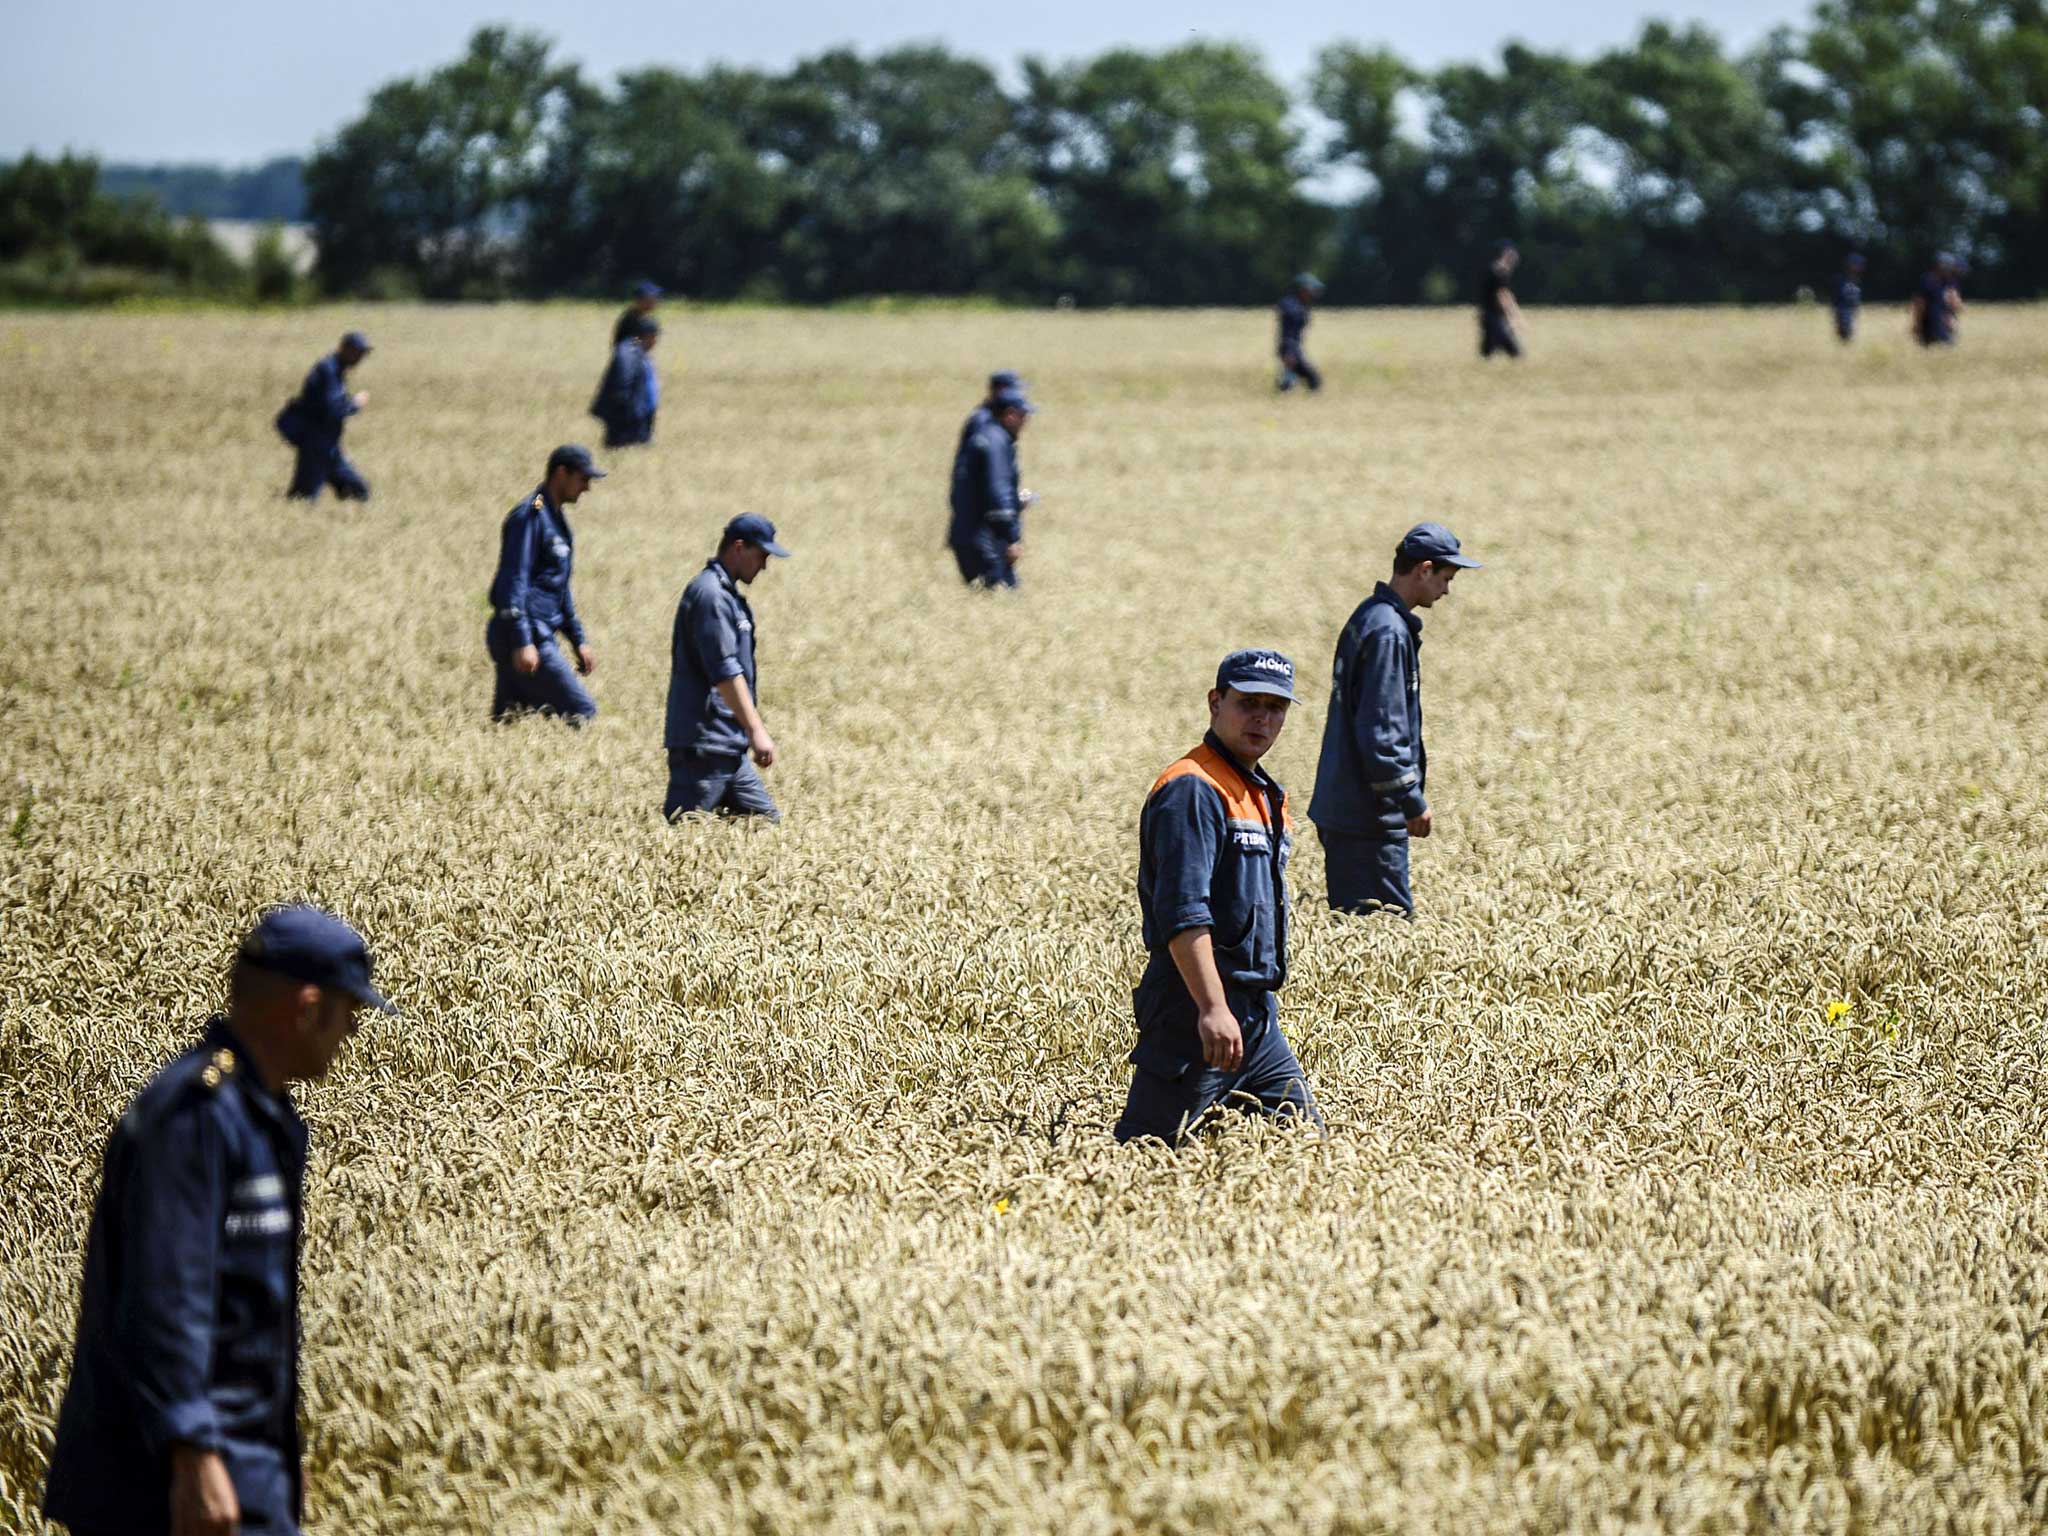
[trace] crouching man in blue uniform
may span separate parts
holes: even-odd
[[[952,472],[948,542],[965,582],[981,588],[1015,588],[1018,583],[1016,567],[1022,557],[1023,511],[1036,498],[1020,486],[1016,442],[1035,408],[1022,390],[1014,384],[995,390],[981,411],[970,417],[958,446]]]
[[[1129,1058],[1134,1072],[1125,1109],[1114,1130],[1118,1142],[1150,1137],[1177,1145],[1216,1107],[1323,1124],[1295,1056],[1277,1025],[1277,992],[1286,980],[1288,908],[1285,881],[1292,826],[1285,789],[1258,765],[1277,740],[1293,700],[1293,663],[1275,651],[1243,650],[1225,657],[1208,698],[1211,726],[1201,745],[1170,765],[1154,784],[1141,815],[1138,887],[1148,961],[1133,998],[1139,1039]]]
[[[1430,836],[1434,820],[1425,795],[1427,758],[1423,742],[1419,663],[1420,612],[1445,597],[1459,569],[1478,568],[1480,563],[1462,555],[1458,540],[1441,524],[1425,523],[1410,529],[1396,549],[1392,573],[1352,614],[1339,638],[1315,790],[1309,809],[1325,851],[1328,901],[1333,910],[1359,914],[1383,909],[1412,917],[1409,859],[1410,839]]]
[[[363,332],[353,330],[344,335],[336,352],[321,358],[308,373],[299,394],[286,404],[276,419],[277,430],[298,453],[293,477],[287,497],[316,501],[322,489],[331,485],[338,499],[368,501],[370,488],[340,447],[345,421],[368,405],[368,391],[349,392],[345,376],[373,350]]]
[[[777,542],[774,524],[759,514],[747,513],[734,517],[724,528],[718,552],[683,590],[672,631],[672,663],[664,741],[670,770],[663,815],[669,820],[692,811],[763,816],[774,822],[781,816],[758,771],[773,766],[778,753],[759,712],[753,611],[739,587],[752,584],[772,559],[791,553]]]
[[[88,1236],[75,1349],[45,1489],[44,1514],[79,1536],[162,1536],[190,1532],[297,1533],[302,1515],[298,1302],[307,1134],[286,1085],[323,1077],[366,1006],[396,1012],[370,984],[371,960],[361,937],[340,920],[311,907],[285,907],[268,912],[244,941],[232,974],[228,1015],[212,1020],[202,1042],[167,1065],[135,1097],[108,1139]]]
[[[494,611],[486,627],[486,647],[496,673],[491,719],[499,720],[514,712],[531,710],[579,725],[596,715],[597,707],[555,642],[558,631],[576,650],[576,670],[591,676],[596,663],[572,595],[573,536],[564,511],[607,472],[595,465],[587,448],[567,443],[550,453],[543,482],[507,514],[502,527],[500,560],[488,597]]]

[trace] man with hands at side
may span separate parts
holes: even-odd
[[[1292,832],[1286,792],[1258,763],[1276,742],[1293,701],[1293,663],[1275,650],[1242,650],[1225,657],[1208,698],[1211,727],[1202,744],[1168,767],[1154,784],[1141,817],[1139,893],[1148,963],[1133,998],[1139,1038],[1129,1058],[1134,1070],[1126,1107],[1114,1130],[1118,1142],[1152,1137],[1177,1146],[1217,1106],[1322,1125],[1321,1116],[1277,1020],[1277,992],[1285,982],[1288,909],[1285,882]]]
[[[488,596],[494,611],[486,629],[486,645],[496,673],[492,720],[528,709],[579,725],[597,714],[597,706],[555,643],[558,631],[576,648],[576,670],[588,677],[597,665],[575,605],[571,589],[574,538],[564,513],[604,472],[581,445],[566,444],[550,453],[543,483],[509,512],[503,524],[499,565]]]

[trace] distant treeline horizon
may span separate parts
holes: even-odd
[[[1807,23],[1732,54],[1707,27],[1648,23],[1634,41],[1583,60],[1509,43],[1495,62],[1416,69],[1388,51],[1340,43],[1321,51],[1301,93],[1289,93],[1248,46],[1200,43],[1154,53],[1123,49],[1060,65],[1025,58],[1010,88],[988,64],[934,47],[829,52],[779,72],[720,66],[692,73],[651,64],[599,84],[539,35],[487,26],[450,65],[387,84],[309,157],[238,172],[188,167],[109,167],[102,188],[208,217],[284,217],[298,194],[318,247],[317,283],[327,294],[441,299],[615,295],[642,278],[689,297],[813,303],[888,294],[1107,305],[1239,305],[1270,300],[1298,269],[1318,271],[1332,304],[1419,304],[1466,298],[1492,245],[1512,238],[1525,253],[1516,288],[1528,302],[1599,304],[1781,302],[1824,283],[1851,250],[1865,254],[1870,296],[1903,296],[1939,249],[1966,260],[1973,297],[2031,298],[2048,291],[2048,0],[1824,0]]]

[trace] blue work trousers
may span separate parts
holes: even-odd
[[[1381,837],[1335,833],[1319,827],[1318,836],[1324,850],[1326,891],[1331,909],[1359,915],[1384,910],[1412,917],[1414,904],[1410,886],[1410,840],[1405,831],[1395,836]]]
[[[1311,392],[1318,391],[1322,385],[1322,375],[1298,348],[1282,351],[1279,356],[1279,366],[1276,378],[1276,388],[1282,392],[1290,391],[1297,381],[1304,383]]]
[[[533,674],[519,673],[511,659],[519,647],[512,627],[493,616],[486,629],[486,647],[496,672],[491,717],[495,721],[521,711],[534,711],[579,725],[597,714],[597,705],[581,682],[565,652],[552,636],[537,640],[539,664]]]
[[[1479,354],[1484,359],[1490,359],[1497,351],[1513,359],[1521,357],[1521,346],[1512,328],[1504,316],[1482,315],[1480,322]]]
[[[972,587],[1013,589],[1018,586],[1018,579],[1015,566],[1006,555],[1007,544],[993,532],[983,532],[962,543],[951,545],[963,579]]]
[[[771,822],[780,820],[779,810],[754,764],[743,754],[736,757],[708,756],[671,748],[668,752],[669,782],[662,813],[667,820],[692,812],[711,812],[731,816],[764,816]]]
[[[369,486],[338,445],[314,444],[298,447],[293,478],[287,495],[295,499],[317,500],[322,490],[331,487],[339,500],[369,501]]]
[[[1233,1111],[1312,1123],[1320,1131],[1324,1124],[1298,1061],[1278,1025],[1274,993],[1233,994],[1229,1000],[1243,1032],[1244,1056],[1235,1072],[1209,1067],[1201,1060],[1197,1041],[1190,1059],[1190,1041],[1143,1034],[1129,1058],[1134,1070],[1126,1105],[1113,1131],[1119,1143],[1150,1137],[1178,1147],[1216,1111]]]

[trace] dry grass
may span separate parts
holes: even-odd
[[[369,931],[406,1018],[371,1030],[304,1104],[314,1127],[306,1360],[315,1530],[2022,1531],[2048,1521],[2048,913],[2047,311],[1978,309],[1954,356],[1914,352],[1889,312],[1845,355],[1814,313],[1540,315],[1532,363],[1480,372],[1464,314],[1329,314],[1312,335],[1333,387],[1318,401],[1265,394],[1265,315],[670,315],[663,439],[595,491],[578,518],[581,602],[601,659],[595,729],[489,728],[481,632],[497,522],[557,439],[581,436],[610,311],[557,308],[0,320],[0,585],[10,622],[0,699],[0,1525],[32,1528],[100,1141],[123,1100],[216,1002],[233,937],[266,900],[317,896]],[[1272,761],[1307,803],[1331,641],[1402,527],[1443,518],[1487,561],[1431,619],[1425,655],[1439,837],[1419,851],[1415,927],[1330,920],[1312,837],[1296,863],[1295,975],[1282,1014],[1333,1122],[1326,1145],[1243,1127],[1179,1159],[1111,1146],[1137,967],[1133,827],[1145,785],[1197,735],[1209,670],[1232,644],[1282,645],[1315,686]],[[800,552],[757,589],[782,829],[659,824],[661,712],[672,601],[726,515],[767,510]],[[937,546],[956,423],[990,364],[1023,368],[1046,406],[1024,445],[1040,508],[1022,597],[973,601]],[[379,341],[352,447],[378,491],[369,509],[288,508],[268,418],[315,353],[359,317]]]

